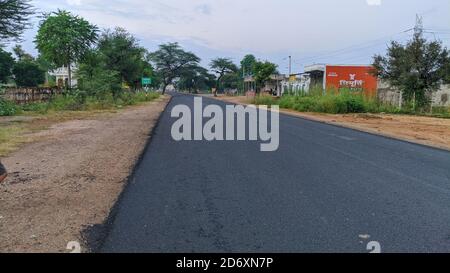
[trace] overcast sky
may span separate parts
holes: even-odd
[[[411,32],[401,33],[414,27],[416,13],[423,15],[424,27],[439,33],[426,35],[431,39],[441,39],[447,47],[450,39],[450,1],[446,0],[247,0],[33,0],[33,5],[41,12],[55,11],[59,9],[66,9],[81,16],[102,28],[124,27],[139,38],[143,46],[150,50],[156,49],[159,43],[176,41],[202,58],[202,64],[207,65],[212,58],[219,56],[232,58],[237,63],[246,53],[251,53],[263,60],[268,60],[278,64],[280,72],[285,73],[288,65],[287,56],[293,55],[293,72],[300,72],[305,64],[320,63],[362,64],[371,62],[371,56],[376,53],[381,53],[385,50],[387,42],[392,39],[404,41],[411,36]],[[37,20],[34,28],[26,32],[24,48],[36,54],[33,42],[37,26]]]

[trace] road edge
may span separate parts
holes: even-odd
[[[102,223],[87,227],[83,229],[80,236],[86,249],[87,250],[83,252],[91,253],[95,253],[100,251],[104,243],[110,232],[110,228],[113,224],[119,209],[120,204],[124,196],[128,190],[129,185],[135,178],[136,173],[140,166],[145,155],[148,151],[153,140],[154,133],[158,128],[160,126],[160,122],[163,115],[173,98],[173,96],[165,94],[170,97],[169,98],[163,110],[160,114],[155,124],[149,133],[149,136],[146,142],[142,151],[136,161],[134,165],[130,174],[124,183],[123,188],[117,199],[111,209],[108,215]]]

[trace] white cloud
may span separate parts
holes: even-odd
[[[382,0],[366,0],[367,4],[370,6],[380,6],[382,4]]]
[[[82,4],[81,1],[82,0],[66,0],[67,4],[70,6],[80,6]]]

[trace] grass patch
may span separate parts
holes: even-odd
[[[5,156],[16,149],[22,144],[26,142],[26,138],[23,136],[27,131],[24,126],[20,125],[16,125],[4,126],[2,125],[0,128],[0,156]]]
[[[290,109],[301,112],[312,112],[334,114],[363,113],[380,113],[403,114],[426,116],[444,118],[450,118],[450,109],[446,107],[434,108],[432,114],[430,109],[426,110],[420,109],[414,110],[412,106],[407,105],[401,109],[397,107],[380,103],[374,98],[369,98],[360,93],[354,92],[348,90],[344,90],[340,92],[328,92],[325,94],[314,92],[310,94],[302,95],[286,95],[280,98],[276,98],[265,96],[256,96],[253,103],[257,105],[278,105],[282,108],[286,109]]]

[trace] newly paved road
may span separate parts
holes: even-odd
[[[118,206],[118,211],[101,251],[106,252],[353,252],[367,252],[366,248],[368,241],[379,241],[383,252],[450,252],[450,153],[443,151],[283,115],[280,116],[280,149],[276,152],[262,153],[258,142],[174,142],[171,137],[171,126],[175,120],[170,117],[172,107],[179,104],[193,105],[193,96],[176,95],[163,115],[150,145],[123,197]],[[205,98],[203,103],[226,104]]]

